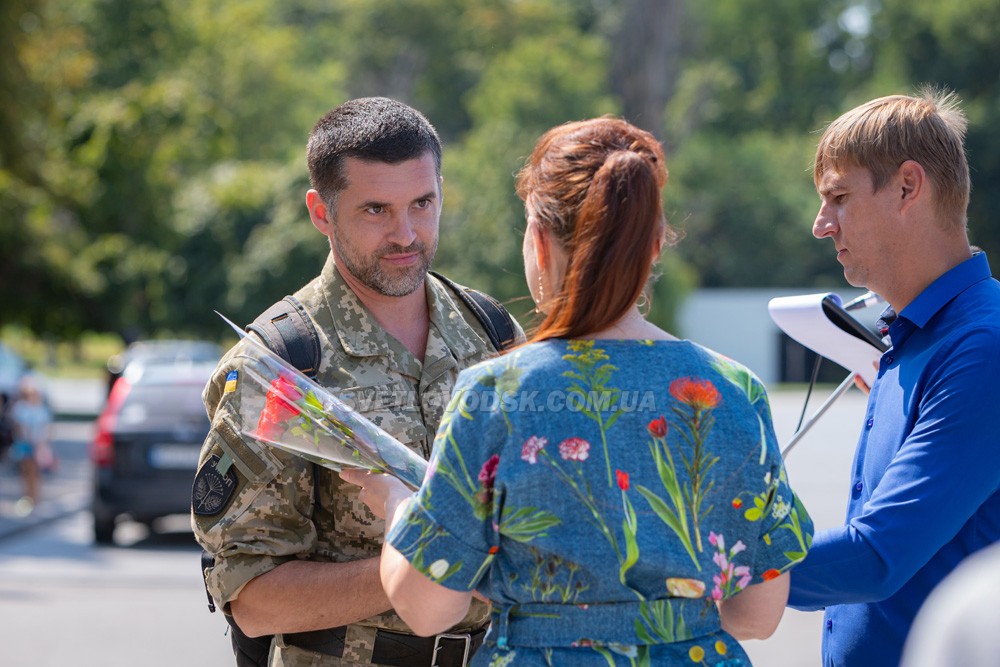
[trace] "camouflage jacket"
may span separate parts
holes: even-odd
[[[215,566],[206,571],[207,588],[224,611],[247,582],[292,559],[343,562],[378,556],[385,527],[357,498],[357,487],[342,482],[337,474],[242,434],[240,373],[244,341],[231,348],[222,358],[202,397],[213,425],[200,454],[199,468],[214,464],[213,456],[230,455],[234,482],[219,507],[191,514],[195,537],[215,558]],[[319,334],[322,355],[316,381],[426,459],[459,371],[496,354],[481,324],[449,289],[430,275],[426,282],[430,320],[429,334],[423,363],[383,330],[337,272],[331,255],[319,276],[295,294],[311,316]],[[374,628],[410,632],[401,619],[391,610],[350,626],[343,660],[284,646],[281,635],[277,635],[271,665],[364,665],[370,659]],[[485,626],[490,615],[486,605],[474,599],[468,615],[457,627],[458,631]]]

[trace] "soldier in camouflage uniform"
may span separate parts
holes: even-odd
[[[320,275],[296,294],[318,331],[322,355],[315,381],[334,392],[379,426],[426,457],[459,370],[496,354],[481,324],[453,292],[427,273],[436,248],[441,201],[440,145],[432,126],[416,110],[382,97],[349,101],[324,116],[313,129],[308,149],[311,183],[306,202],[314,226],[330,240],[331,253]],[[212,497],[194,498],[192,520],[196,538],[214,558],[214,566],[206,568],[206,583],[214,600],[249,636],[273,635],[270,666],[430,665],[436,638],[416,638],[392,610],[379,581],[378,571],[383,525],[358,499],[358,488],[345,482],[334,472],[242,435],[240,374],[245,340],[225,354],[203,395],[213,425],[200,456],[198,477],[213,478]],[[475,600],[464,620],[450,632],[480,640],[489,618],[487,604]],[[451,648],[438,654],[442,665],[462,663]],[[439,638],[438,647],[456,643]]]

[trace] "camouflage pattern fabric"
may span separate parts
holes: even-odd
[[[202,396],[213,425],[200,454],[199,469],[213,456],[230,455],[237,480],[235,488],[215,515],[191,514],[196,540],[215,556],[215,566],[207,571],[208,588],[219,607],[224,611],[248,581],[294,558],[341,563],[379,555],[385,526],[358,499],[358,487],[344,483],[336,473],[242,435],[240,381],[226,383],[241,366],[244,341],[226,352]],[[319,276],[295,294],[313,319],[320,337],[322,357],[316,380],[386,431],[427,458],[442,415],[459,371],[496,354],[482,326],[449,289],[430,275],[426,282],[430,319],[429,335],[423,363],[383,330],[339,275],[330,256]],[[391,610],[348,627],[347,644],[342,660],[284,645],[280,634],[275,639],[271,664],[289,667],[369,665],[375,628],[411,632]],[[488,605],[474,599],[466,617],[456,631],[482,628],[489,620]],[[320,495],[314,503],[314,487]]]

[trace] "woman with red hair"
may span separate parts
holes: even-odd
[[[661,191],[668,179],[662,148],[652,135],[620,119],[600,118],[561,125],[542,135],[516,182],[528,219],[522,247],[528,288],[543,318],[527,345],[462,372],[438,433],[428,475],[416,495],[393,478],[352,470],[342,477],[364,487],[360,498],[389,520],[381,567],[383,585],[397,612],[417,634],[432,635],[454,625],[475,593],[492,600],[492,625],[475,665],[750,664],[736,639],[769,637],[779,622],[788,594],[788,569],[806,556],[813,525],[787,483],[763,386],[745,367],[690,341],[681,340],[646,320],[639,306],[660,252],[677,239],[662,212]]]

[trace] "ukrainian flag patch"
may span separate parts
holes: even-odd
[[[232,370],[227,374],[224,389],[224,393],[231,393],[236,391],[238,376],[238,371]]]

